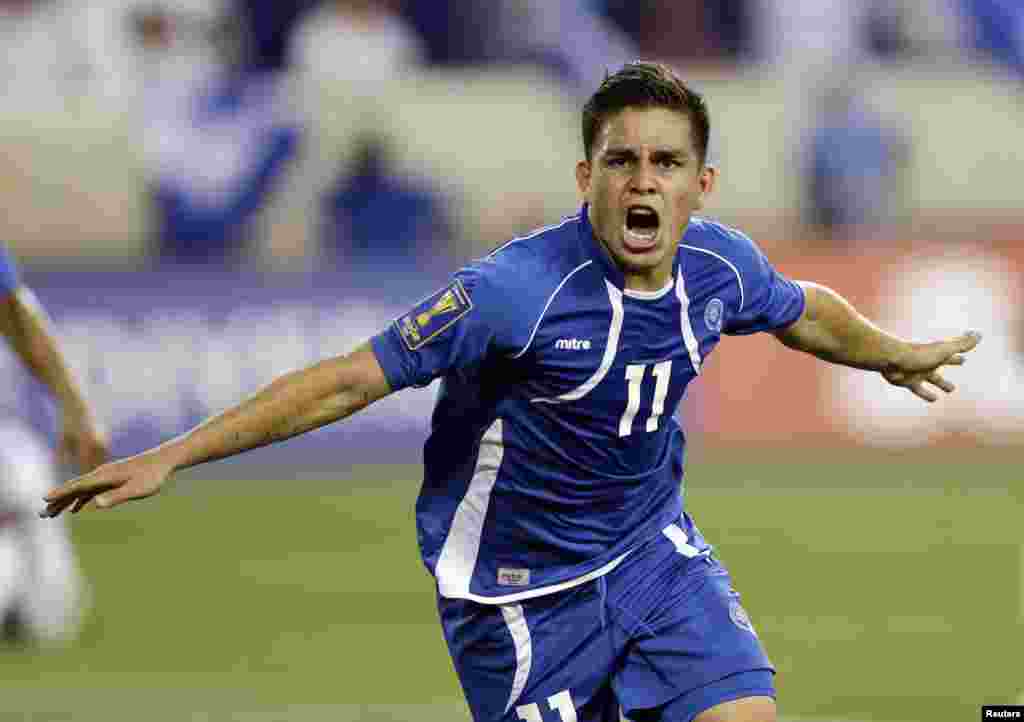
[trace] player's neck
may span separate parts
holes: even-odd
[[[637,271],[623,270],[624,289],[648,293],[660,291],[670,282],[672,274],[672,264],[670,263],[662,267]]]

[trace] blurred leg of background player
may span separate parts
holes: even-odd
[[[84,605],[85,590],[66,524],[39,523],[37,516],[37,500],[57,482],[56,470],[51,460],[52,452],[34,432],[15,420],[0,421],[0,640],[7,642],[58,642],[73,639],[77,632]]]

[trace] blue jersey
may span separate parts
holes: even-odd
[[[659,292],[643,293],[625,289],[623,276],[593,235],[585,204],[580,214],[508,244],[456,273],[451,285],[423,301],[371,342],[392,390],[442,379],[424,452],[425,479],[417,502],[417,530],[422,556],[445,597],[504,604],[569,588],[611,571],[633,548],[658,534],[681,515],[684,433],[673,414],[686,388],[698,374],[723,333],[742,334],[785,327],[800,317],[805,302],[801,287],[777,273],[747,235],[708,220],[692,219],[676,255],[670,283]]]
[[[6,296],[16,290],[19,284],[14,263],[12,258],[6,248],[0,243],[0,296]]]

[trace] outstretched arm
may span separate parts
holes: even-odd
[[[105,461],[107,453],[107,438],[97,423],[49,327],[48,320],[41,306],[27,287],[21,286],[0,299],[0,332],[29,371],[48,388],[60,406],[62,419],[61,424],[60,452],[65,459],[76,464],[81,471],[88,471]]]
[[[788,327],[776,332],[777,338],[788,347],[807,352],[827,361],[862,369],[880,372],[889,383],[906,388],[925,401],[934,402],[939,396],[926,383],[948,393],[956,388],[938,372],[942,366],[964,364],[964,355],[980,342],[981,335],[973,330],[957,337],[929,343],[916,343],[901,339],[885,332],[856,311],[851,304],[833,290],[815,283],[800,282],[806,297],[805,310],[799,319]]]
[[[157,447],[172,463],[175,470],[226,457],[293,437],[347,417],[389,393],[390,388],[370,346],[366,342],[350,354],[325,360],[309,367],[282,375],[249,399],[203,422],[186,434]]]
[[[47,506],[40,516],[56,516],[71,505],[75,513],[96,497],[96,507],[104,508],[155,494],[173,471],[231,456],[295,436],[344,418],[388,394],[391,390],[375,355],[367,342],[348,355],[333,358],[281,376],[247,400],[203,422],[185,434],[141,454],[101,467],[92,473],[69,481],[46,496]]]

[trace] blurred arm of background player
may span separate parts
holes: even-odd
[[[933,403],[939,396],[926,383],[949,394],[955,387],[938,372],[942,366],[963,365],[965,354],[980,343],[981,335],[973,330],[960,336],[929,343],[916,343],[900,339],[884,332],[856,311],[851,304],[831,289],[815,283],[800,281],[806,300],[805,310],[798,320],[774,335],[786,346],[812,354],[824,360],[861,369],[880,372],[889,383],[906,388],[923,400]]]
[[[108,441],[105,433],[97,423],[50,329],[47,317],[31,290],[22,285],[0,299],[0,331],[21,360],[34,376],[48,388],[60,405],[62,416],[59,447],[61,461],[74,464],[83,472],[89,471],[105,461],[108,453]]]
[[[188,432],[156,447],[131,457],[104,465],[92,472],[71,480],[46,495],[47,506],[40,517],[55,517],[68,508],[75,514],[95,498],[95,506],[103,509],[156,494],[174,471],[230,456],[296,436],[349,416],[392,392],[391,388],[368,341],[349,354],[327,359],[306,368],[282,375],[245,401],[201,423]]]

